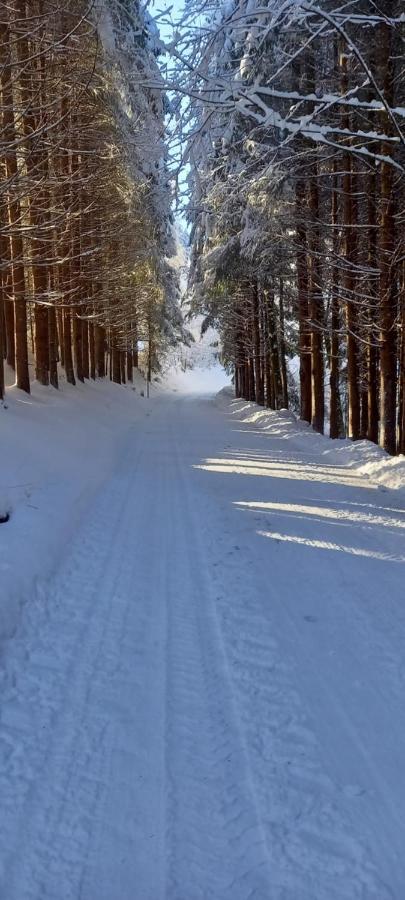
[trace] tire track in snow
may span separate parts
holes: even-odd
[[[203,548],[204,570],[212,572],[211,593],[232,683],[253,787],[265,836],[271,875],[271,891],[262,895],[263,900],[274,897],[280,900],[311,900],[326,897],[330,900],[388,900],[392,893],[381,881],[366,850],[353,834],[342,812],[341,792],[323,769],[321,751],[302,710],[300,696],[295,688],[291,670],[282,658],[271,630],[271,617],[265,614],[265,598],[269,599],[270,569],[261,574],[256,567],[251,583],[248,557],[242,568],[238,563],[239,547],[230,546],[225,533],[228,522],[207,500],[207,494],[194,488],[194,506],[204,530],[199,540]],[[186,497],[192,490],[190,484],[183,490]],[[188,481],[196,475],[188,474]]]
[[[167,760],[169,784],[168,809],[168,851],[167,900],[254,900],[271,900],[278,896],[272,889],[266,847],[234,704],[213,606],[212,587],[207,572],[208,561],[200,544],[198,515],[179,450],[179,436],[174,432],[177,422],[170,428],[174,463],[173,480],[176,485],[175,504],[171,512],[172,527],[169,546],[177,553],[176,570],[168,572],[168,689],[169,705],[168,709]]]
[[[112,696],[112,706],[107,710],[102,702],[110,680],[116,673],[119,647],[122,643],[129,600],[128,585],[134,584],[134,560],[128,552],[128,539],[132,526],[136,468],[131,459],[133,448],[129,445],[126,457],[121,463],[121,472],[100,495],[91,512],[94,524],[85,523],[61,572],[50,589],[32,635],[29,626],[12,651],[27,645],[35,648],[27,657],[24,672],[20,670],[15,688],[3,706],[3,721],[0,737],[11,732],[6,712],[22,723],[15,737],[15,748],[19,753],[20,764],[18,772],[5,762],[2,768],[2,786],[9,777],[14,793],[3,798],[3,816],[8,799],[7,833],[2,844],[4,896],[9,900],[53,900],[78,899],[89,843],[97,822],[97,811],[105,801],[117,717],[116,696]],[[35,716],[31,718],[28,711],[36,703]],[[16,784],[20,789],[20,797],[14,797]],[[94,882],[88,895],[94,898]],[[8,860],[5,846],[11,848]],[[111,898],[111,882],[108,889]]]
[[[110,657],[119,659],[113,683],[107,685],[101,678],[97,691],[97,702],[111,711],[114,727],[109,759],[108,784],[98,819],[97,828],[93,830],[92,846],[80,893],[80,900],[109,900],[116,896],[123,900],[158,900],[165,896],[165,772],[164,763],[165,670],[166,617],[165,608],[164,576],[166,569],[166,553],[160,510],[166,508],[167,480],[163,467],[154,467],[154,447],[145,439],[137,487],[131,496],[130,535],[133,528],[133,543],[124,538],[125,553],[131,552],[130,578],[123,572],[121,593],[124,613],[118,638],[110,632]]]
[[[335,900],[362,898],[381,900],[388,896],[366,854],[360,844],[350,836],[350,831],[336,805],[336,787],[319,763],[319,747],[301,710],[299,693],[292,687],[290,669],[281,661],[277,645],[270,639],[264,642],[269,623],[262,617],[235,605],[230,614],[223,613],[226,618],[227,646],[255,784],[260,802],[274,878],[276,897],[290,900],[325,897]],[[259,641],[252,636],[255,631],[262,637]]]
[[[209,437],[211,456],[220,426],[220,442],[230,433],[217,412],[169,400],[158,408],[138,443],[138,470],[130,443],[114,477],[101,493],[46,598],[25,608],[25,627],[11,644],[5,660],[0,748],[0,785],[2,800],[0,895],[8,900],[386,900],[390,895],[380,883],[366,853],[346,822],[338,786],[328,777],[320,749],[303,711],[297,675],[282,657],[271,627],[271,554],[263,543],[256,559],[248,547],[242,561],[236,544],[232,489],[221,508],[219,495],[210,500],[205,473],[191,469],[188,436],[202,447]],[[278,617],[281,628],[298,628],[287,612]]]

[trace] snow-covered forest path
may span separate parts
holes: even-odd
[[[177,395],[153,398],[146,422],[133,426],[113,478],[102,488],[48,590],[26,606],[21,627],[6,649],[1,666],[0,779],[2,814],[0,842],[0,895],[3,900],[306,900],[401,900],[405,895],[405,815],[404,636],[405,510],[393,492],[386,492],[346,468],[328,465],[277,429],[268,435],[240,422],[207,399]]]

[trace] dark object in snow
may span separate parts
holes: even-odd
[[[0,514],[0,524],[3,524],[8,522],[10,518],[10,514],[9,512],[5,512],[7,513]]]

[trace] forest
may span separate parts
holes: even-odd
[[[168,263],[174,242],[164,139],[164,94],[138,86],[142,77],[157,69],[153,21],[134,3],[131,12],[118,2],[96,4],[78,0],[60,3],[53,0],[20,0],[1,4],[1,186],[0,397],[4,396],[5,384],[3,360],[14,370],[17,387],[29,393],[31,380],[57,388],[60,368],[69,384],[109,374],[114,382],[130,381],[137,362],[139,341],[147,341],[149,374],[163,348],[183,332],[177,301],[178,288],[175,273]]]
[[[68,382],[109,375],[116,382],[131,380],[140,341],[147,341],[149,379],[169,346],[184,338],[178,273],[170,261],[180,239],[173,215],[174,195],[188,221],[190,248],[189,294],[192,310],[220,330],[223,362],[233,374],[236,395],[273,409],[291,407],[317,431],[334,437],[367,438],[392,454],[405,452],[405,384],[404,141],[403,12],[401,0],[352,0],[341,7],[332,0],[244,0],[228,2],[189,0],[182,9],[147,10],[133,0],[67,0],[15,0],[1,4],[1,170],[0,397],[5,393],[4,359],[22,390],[29,391],[31,379],[57,387],[61,368]]]
[[[192,279],[196,306],[220,326],[225,356],[234,369],[236,395],[275,409],[287,407],[295,388],[289,375],[289,359],[299,356],[299,415],[321,433],[328,419],[330,437],[366,438],[382,445],[390,454],[405,452],[405,331],[404,206],[404,4],[395,0],[355,0],[341,6],[330,0],[319,2],[249,2],[217,4],[210,27],[194,38],[195,6],[186,7],[177,73],[183,73],[182,87],[189,100],[186,125],[192,185]]]
[[[405,900],[405,593],[405,128],[405,0],[0,0],[0,900]]]

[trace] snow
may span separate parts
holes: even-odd
[[[213,394],[230,385],[230,379],[220,362],[220,339],[217,330],[212,327],[208,327],[202,336],[201,331],[204,317],[199,315],[192,317],[188,323],[187,327],[192,337],[192,341],[189,346],[179,344],[168,353],[166,363],[166,373],[165,380],[168,387],[173,390],[185,393]],[[186,304],[183,309],[189,310]]]
[[[229,384],[229,378],[220,364],[213,364],[209,369],[205,370],[198,367],[184,371],[180,369],[174,370],[170,373],[169,390],[176,392],[178,391],[184,394],[188,394],[209,395],[215,393],[224,387]]]
[[[31,397],[15,388],[8,388],[6,406],[0,408],[0,514],[10,512],[10,522],[1,526],[0,589],[0,642],[15,629],[23,602],[36,585],[37,590],[53,569],[96,491],[113,466],[120,446],[126,437],[132,421],[143,418],[148,413],[139,392],[145,388],[140,375],[133,387],[126,389],[106,381],[72,387],[61,380],[61,389],[45,388],[34,382]],[[8,371],[7,382],[12,382]]]
[[[31,400],[13,391],[8,410],[1,410],[2,446],[1,472],[5,484],[31,484],[29,497],[17,491],[10,523],[1,526],[2,551],[25,595],[11,637],[3,643],[1,663],[0,774],[0,895],[8,900],[298,900],[402,900],[405,881],[403,845],[405,813],[405,731],[403,722],[405,613],[403,603],[405,500],[403,491],[384,488],[360,464],[391,469],[388,459],[316,435],[285,410],[275,414],[232,398],[229,388],[208,397],[201,369],[199,394],[174,377],[147,400],[135,392],[101,382],[58,394],[36,388]],[[1,592],[3,606],[14,584],[8,571]],[[36,563],[47,559],[47,581]]]
[[[264,431],[285,439],[294,439],[294,443],[309,451],[324,456],[328,463],[349,467],[356,469],[359,475],[369,476],[373,481],[392,489],[405,489],[405,457],[401,455],[393,458],[382,449],[370,441],[364,440],[353,442],[348,439],[332,440],[313,431],[309,425],[296,417],[292,412],[286,410],[272,411],[249,401],[233,399],[233,389],[225,387],[219,394],[215,402],[221,407],[229,407],[232,415],[236,416],[240,421],[255,425]]]

